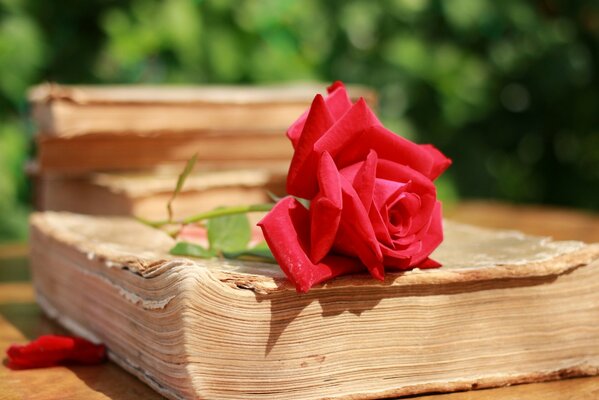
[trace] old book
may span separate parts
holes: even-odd
[[[149,219],[163,220],[167,217],[166,206],[173,193],[180,170],[165,168],[141,173],[91,173],[80,176],[32,173],[34,177],[35,195],[35,205],[37,210],[67,211],[86,214],[109,215],[133,215]],[[256,169],[201,172],[192,173],[187,179],[181,191],[173,203],[173,214],[176,219],[185,217],[222,206],[263,203],[271,201],[269,192],[282,197],[285,192],[285,165],[274,170]]]
[[[117,86],[65,86],[47,84],[33,88],[29,94],[34,121],[37,127],[38,163],[42,171],[56,173],[83,173],[96,171],[137,170],[163,165],[181,165],[197,153],[199,166],[204,169],[260,168],[287,161],[292,157],[292,148],[284,133],[290,124],[309,107],[315,93],[325,90],[325,85],[259,86],[250,87],[228,86],[171,87]],[[349,89],[352,96],[363,97],[372,104],[377,101],[372,91],[355,85]]]
[[[97,134],[134,135],[148,135],[163,132],[232,131],[283,132],[310,104],[315,94],[324,92],[327,84],[298,84],[259,86],[147,86],[137,85],[105,86],[61,85],[49,83],[33,87],[28,94],[33,109],[31,110],[41,136],[68,137]],[[363,86],[349,85],[348,89],[353,99],[363,97],[373,107],[376,102],[375,92]]]
[[[301,295],[295,292],[274,264],[195,259],[169,256],[167,252],[174,242],[169,236],[128,219],[94,217],[52,212],[32,215],[31,250],[32,271],[38,299],[44,310],[78,335],[108,344],[110,358],[170,399],[280,399],[376,399],[427,392],[441,392],[481,388],[599,373],[599,246],[575,242],[559,242],[509,231],[492,231],[446,222],[446,240],[433,256],[445,264],[441,269],[388,274],[383,283],[361,275],[341,277]]]
[[[290,162],[293,152],[292,146],[282,130],[274,134],[265,134],[237,132],[227,133],[163,133],[152,136],[122,135],[105,135],[99,134],[79,136],[72,138],[60,138],[39,136],[37,141],[38,147],[37,161],[41,171],[51,173],[82,174],[97,171],[118,171],[141,170],[163,166],[182,166],[197,153],[198,158],[197,165],[202,170],[223,170],[237,168],[268,168],[273,165]]]

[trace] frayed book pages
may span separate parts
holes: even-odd
[[[51,212],[32,215],[31,256],[34,282],[40,306],[76,334],[107,344],[111,359],[170,399],[280,399],[371,399],[430,392],[446,392],[598,374],[599,366],[599,245],[554,241],[510,231],[494,231],[446,222],[444,243],[433,256],[444,264],[443,268],[388,274],[383,283],[364,275],[344,276],[299,295],[275,265],[237,261],[190,259],[167,254],[175,241],[165,234],[125,218],[104,218]]]

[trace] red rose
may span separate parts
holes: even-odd
[[[269,247],[285,274],[301,293],[308,291],[313,285],[340,275],[367,269],[373,277],[383,280],[385,268],[400,270],[441,266],[427,257],[443,241],[441,207],[433,182],[452,162],[431,145],[418,145],[384,128],[362,98],[352,105],[343,84],[335,83],[329,90],[327,99],[317,94],[310,109],[289,128],[288,133],[295,150],[287,178],[287,191],[291,195],[281,200],[259,223]],[[308,210],[295,197],[310,200],[310,205]]]

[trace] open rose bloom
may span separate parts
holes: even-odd
[[[385,129],[362,98],[353,105],[342,83],[335,83],[329,90],[328,97],[316,96],[309,110],[290,127],[287,133],[295,150],[287,178],[287,191],[290,196],[283,198],[259,223],[271,251],[288,278],[300,292],[306,292],[314,285],[343,274],[368,271],[374,278],[382,280],[386,270],[402,270],[437,267],[441,265],[428,257],[443,240],[441,209],[433,182],[452,162],[431,145],[418,145]],[[296,198],[309,200],[309,208],[304,207]]]

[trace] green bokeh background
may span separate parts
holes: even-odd
[[[32,153],[31,137],[33,129],[27,119],[26,89],[46,79],[63,83],[252,83],[309,80],[361,83],[375,87],[380,92],[380,113],[388,128],[419,142],[432,142],[454,159],[454,164],[439,184],[442,197],[450,201],[459,198],[495,198],[510,201],[554,204],[598,210],[599,202],[599,1],[448,0],[325,1],[307,0],[242,0],[238,1],[148,0],[119,1],[101,0],[0,0],[0,241],[25,238],[29,193],[22,165]]]

